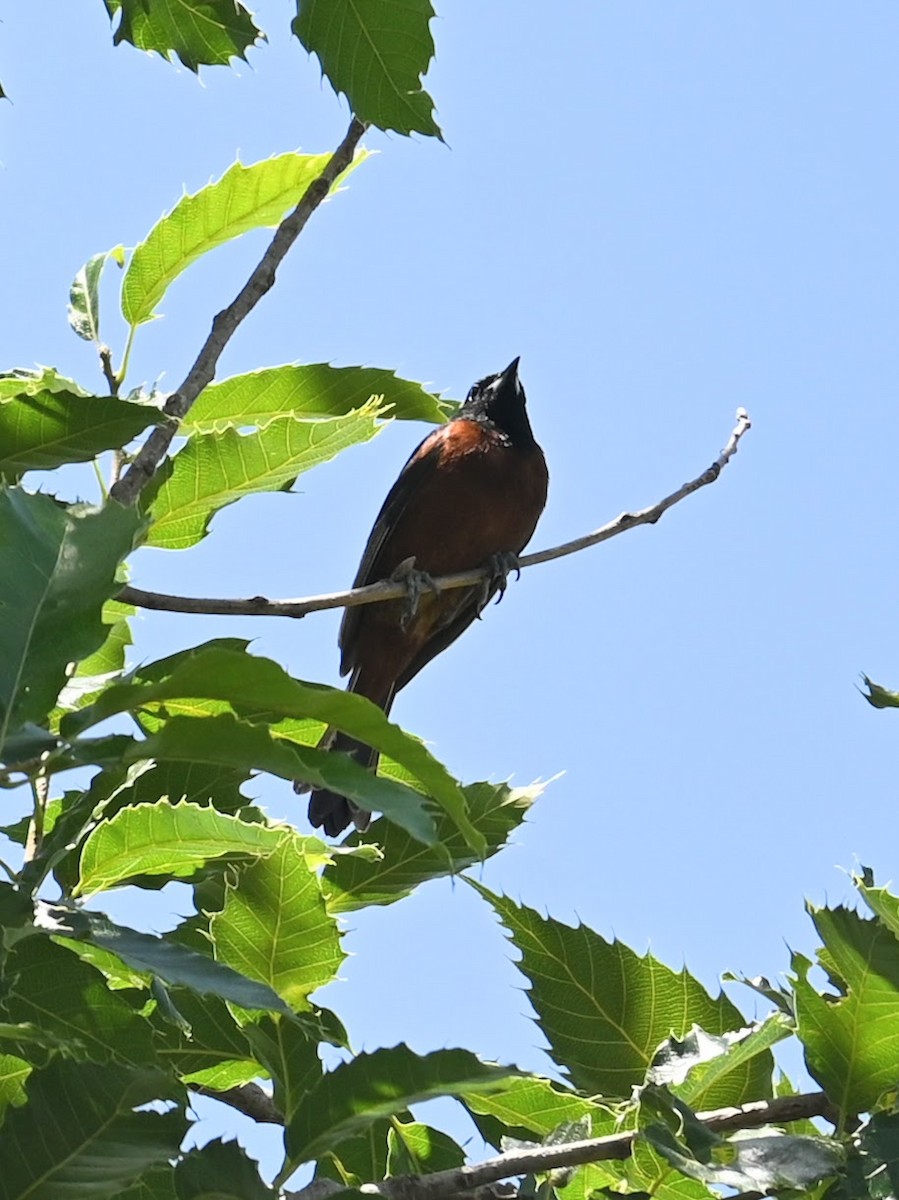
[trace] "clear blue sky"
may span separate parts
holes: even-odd
[[[899,180],[899,9],[894,2],[623,3],[445,2],[432,26],[438,55],[428,80],[448,145],[369,134],[374,156],[314,219],[269,295],[227,349],[220,375],[293,360],[384,365],[461,398],[472,381],[519,355],[533,424],[551,467],[550,501],[532,546],[553,544],[658,498],[709,465],[745,405],[755,425],[720,482],[674,510],[656,527],[526,573],[505,600],[401,694],[393,712],[465,780],[557,778],[510,849],[482,870],[487,885],[692,970],[711,987],[724,969],[774,976],[815,943],[802,898],[836,901],[852,892],[841,867],[869,863],[882,883],[894,877],[898,722],[860,699],[858,672],[899,687],[897,512],[897,312]],[[348,116],[286,28],[290,6],[266,0],[255,7],[271,41],[235,70],[205,69],[201,78],[111,42],[102,4],[31,1],[4,14],[0,79],[14,102],[0,106],[0,215],[5,273],[0,368],[48,363],[99,388],[92,351],[65,326],[68,283],[86,258],[117,243],[134,244],[175,200],[228,168],[288,149],[327,151],[341,138]],[[493,916],[464,886],[441,882],[399,905],[354,918],[343,982],[327,993],[360,1049],[406,1040],[419,1051],[456,1044],[537,1070],[548,1068]],[[295,494],[254,498],[217,516],[208,540],[187,555],[143,550],[133,561],[137,585],[191,594],[298,596],[347,585],[382,497],[423,429],[401,425],[300,480]],[[140,334],[131,379],[174,387],[267,240],[259,234],[218,252],[186,275],[165,298],[164,318]],[[298,676],[337,683],[336,612],[298,622],[143,616],[135,625],[134,659],[150,659],[219,634],[243,635]],[[184,895],[167,893],[115,911],[157,929],[172,925]],[[268,811],[304,823],[303,807],[282,782],[256,787]],[[751,1014],[751,994],[733,992]]]

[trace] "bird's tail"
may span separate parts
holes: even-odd
[[[351,823],[361,832],[367,828],[371,820],[371,812],[358,807],[345,797],[328,789],[315,789],[310,796],[308,813],[311,826],[322,829],[327,836],[336,837]],[[370,746],[336,730],[328,729],[318,746],[329,751],[346,753],[365,769],[376,771],[380,753]],[[377,688],[363,678],[358,668],[352,675],[347,690],[367,697],[384,710],[385,714],[389,713],[395,690],[393,685]]]

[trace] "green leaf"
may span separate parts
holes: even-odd
[[[284,836],[284,829],[241,821],[236,817],[217,812],[214,808],[181,802],[174,805],[163,799],[155,803],[123,808],[109,820],[103,821],[87,838],[82,853],[78,892],[85,896],[116,886],[138,875],[161,875],[181,879],[188,878],[208,862],[226,856],[258,857],[272,852]]]
[[[337,1147],[318,1157],[314,1177],[315,1181],[330,1179],[340,1184],[346,1189],[358,1189],[362,1184],[379,1182],[386,1177],[388,1148],[387,1142],[389,1130],[396,1117],[378,1119],[368,1124],[358,1134],[343,1139]]]
[[[70,301],[68,311],[68,321],[75,334],[86,341],[100,342],[99,321],[99,285],[103,270],[108,259],[112,258],[120,268],[124,265],[125,254],[124,247],[118,246],[113,249],[93,256],[80,270],[73,281],[70,290]]]
[[[119,562],[131,551],[141,520],[135,511],[110,502],[101,508],[79,506],[67,509],[47,496],[29,494],[19,489],[1,489],[0,494],[0,738],[0,753],[8,730],[28,720],[40,723],[51,709],[66,678],[67,666],[98,650],[108,633],[101,616],[104,602],[119,588],[115,576]]]
[[[770,1047],[795,1033],[793,1023],[778,1012],[761,1023],[734,1032],[712,1035],[696,1025],[681,1039],[670,1037],[658,1051],[648,1074],[648,1081],[672,1087],[678,1096],[696,1110],[711,1110],[768,1098],[772,1095],[774,1064]]]
[[[271,1077],[274,1085],[273,1099],[276,1106],[287,1120],[291,1119],[303,1099],[322,1079],[322,1065],[318,1050],[318,1043],[298,1021],[279,1017],[265,1017],[246,1028],[246,1035],[255,1055]]]
[[[415,1055],[405,1044],[358,1055],[353,1060],[330,1071],[304,1100],[286,1129],[286,1144],[293,1165],[316,1158],[340,1144],[343,1139],[357,1135],[381,1118],[398,1114],[413,1104],[435,1097],[494,1090],[517,1071],[512,1068],[483,1063],[467,1051],[454,1049],[436,1051],[424,1056]]]
[[[519,788],[482,782],[463,787],[471,824],[487,845],[483,854],[475,853],[447,813],[438,813],[436,817],[438,845],[428,846],[416,840],[399,826],[382,819],[376,822],[365,835],[380,844],[383,857],[370,863],[354,856],[339,856],[324,869],[323,882],[328,905],[332,912],[345,912],[368,906],[389,904],[406,896],[422,882],[456,873],[493,855],[506,845],[510,834],[522,823],[530,807],[543,790],[543,785]],[[364,844],[359,834],[352,834],[343,844],[352,846]]]
[[[229,428],[250,426],[263,427],[279,416],[328,417],[343,416],[361,408],[376,396],[383,401],[383,414],[392,418],[442,422],[458,408],[457,404],[430,393],[420,384],[400,378],[392,370],[364,367],[335,367],[328,363],[303,365],[296,364],[262,369],[212,383],[204,389],[181,423],[180,431],[187,434],[220,433]]]
[[[0,1199],[61,1200],[78,1197],[115,1200],[146,1171],[174,1159],[188,1125],[180,1109],[167,1112],[134,1112],[134,1107],[167,1097],[172,1084],[162,1072],[109,1066],[99,1071],[95,1065],[56,1061],[32,1074],[27,1085],[28,1104],[8,1112],[0,1152]]]
[[[6,372],[0,372],[0,403],[22,396],[33,396],[47,392],[63,392],[89,399],[93,394],[81,388],[73,379],[62,376],[54,367],[39,367],[35,369],[19,368]]]
[[[827,1194],[829,1200],[893,1200],[899,1190],[899,1113],[875,1113],[857,1133],[846,1164],[845,1175]]]
[[[268,986],[242,975],[229,966],[181,945],[170,936],[160,937],[115,924],[102,914],[53,905],[41,904],[43,929],[48,932],[86,942],[110,952],[137,971],[158,977],[171,986],[186,986],[202,994],[212,994],[246,1008],[290,1012],[281,1000]]]
[[[67,463],[90,461],[103,451],[122,447],[159,418],[158,410],[149,406],[130,403],[112,396],[81,396],[61,390],[11,398],[0,403],[0,474],[11,480],[30,470],[51,470]]]
[[[744,1027],[745,1019],[723,993],[714,999],[685,969],[675,973],[650,955],[640,956],[617,940],[609,942],[582,924],[574,928],[495,895],[476,882],[468,880],[494,907],[522,958],[518,966],[531,985],[529,996],[555,1063],[569,1074],[577,1088],[595,1095],[628,1097],[633,1087],[642,1082],[660,1044],[673,1033],[680,1038],[696,1023],[715,1034]]]
[[[326,911],[316,869],[322,858],[313,851],[312,861],[306,854],[310,844],[322,847],[316,839],[289,834],[284,834],[277,848],[267,857],[237,871],[236,882],[227,885],[224,908],[211,919],[211,930],[218,957],[246,976],[264,982],[292,1008],[304,1008],[308,994],[334,978],[343,959],[336,922]]]
[[[217,511],[249,494],[289,489],[299,474],[331,459],[349,446],[369,440],[378,433],[381,412],[376,401],[346,416],[308,420],[288,415],[274,419],[263,429],[243,434],[231,428],[220,433],[196,435],[175,455],[150,504],[151,525],[145,544],[168,549],[186,549],[205,538],[211,519]]]
[[[121,311],[128,325],[137,326],[153,318],[155,308],[175,278],[203,254],[252,229],[276,225],[294,208],[331,159],[331,154],[309,155],[285,153],[245,167],[239,162],[233,164],[218,181],[209,184],[193,195],[184,195],[170,212],[162,217],[134,251],[123,282]],[[367,155],[361,150],[351,165],[333,185],[331,192]],[[182,6],[186,0],[171,0]]]
[[[212,699],[230,705],[236,713],[254,721],[312,718],[366,742],[405,768],[412,779],[444,808],[478,857],[487,852],[487,840],[467,816],[465,797],[460,786],[420,741],[389,722],[381,710],[363,698],[335,689],[291,679],[274,661],[247,655],[239,645],[209,644],[145,667],[135,673],[136,683],[110,686],[92,707],[63,720],[66,737],[119,712],[137,710],[163,702],[171,713],[175,699]],[[158,754],[159,740],[143,747],[148,756],[252,766],[319,785],[320,780],[367,808],[384,812],[422,841],[435,841],[434,825],[419,796],[396,781],[364,772],[345,755],[332,755],[281,739],[271,740],[262,729],[250,731],[218,716],[206,726],[208,733],[203,736],[196,721],[189,727],[181,716],[169,721],[157,737],[165,739],[166,755]],[[189,754],[185,734],[191,727],[205,740],[207,757]],[[241,739],[239,745],[222,740],[232,734]]]
[[[415,1174],[428,1174],[439,1171],[455,1169],[465,1163],[465,1151],[447,1134],[420,1122],[395,1120],[387,1134],[388,1150],[387,1177]]]
[[[200,65],[227,65],[232,58],[246,59],[246,51],[264,36],[254,23],[250,13],[239,0],[104,0],[110,19],[121,11],[121,19],[114,35],[114,45],[127,41],[141,50],[158,53],[166,59],[174,55],[189,69],[197,73]]]
[[[673,1166],[689,1177],[710,1185],[731,1187],[743,1192],[765,1193],[788,1189],[805,1192],[816,1184],[839,1173],[844,1161],[842,1148],[831,1138],[789,1135],[774,1129],[740,1131],[727,1141],[719,1140],[714,1149],[711,1161],[700,1161],[684,1150],[666,1129],[654,1125],[644,1132],[654,1149]]]
[[[12,990],[6,1002],[7,1015],[14,1021],[31,1022],[68,1042],[78,1055],[100,1063],[112,1061],[131,1064],[152,1063],[155,1057],[150,1028],[121,992],[112,992],[100,972],[80,959],[68,949],[45,938],[32,936],[19,941],[11,952],[7,968]]]
[[[19,1106],[26,1101],[25,1084],[33,1068],[31,1064],[18,1056],[4,1053],[0,1053],[0,1123],[2,1123],[6,1111],[11,1105]]]
[[[861,867],[861,874],[853,874],[852,881],[870,909],[882,921],[895,937],[899,939],[899,898],[890,893],[886,887],[875,887],[873,875],[869,868]]]
[[[591,1118],[591,1136],[599,1136],[603,1133],[612,1131],[614,1119],[609,1110],[572,1092],[567,1092],[551,1081],[537,1076],[524,1076],[507,1080],[503,1086],[487,1094],[466,1092],[459,1097],[473,1114],[491,1117],[502,1124],[504,1135],[523,1140],[543,1140],[562,1124],[581,1120],[586,1117]],[[499,1146],[499,1141],[493,1141],[494,1131],[490,1138],[491,1144]]]
[[[415,132],[440,137],[440,131],[433,118],[434,102],[420,85],[435,51],[429,25],[435,14],[429,0],[297,0],[298,14],[291,27],[305,48],[319,58],[322,70],[336,92],[346,94],[351,111],[363,122],[406,135]]]
[[[257,1078],[263,1069],[255,1060],[247,1036],[250,1027],[242,1028],[226,1002],[214,996],[200,996],[187,989],[180,988],[170,994],[182,1023],[174,1025],[158,1008],[150,1017],[154,1028],[159,1061],[169,1064],[180,1078],[190,1078],[202,1074],[207,1078],[219,1068],[237,1063],[250,1063],[250,1070],[245,1079]]]
[[[176,1165],[174,1174],[175,1190],[179,1200],[278,1200],[278,1194],[266,1186],[259,1175],[258,1166],[235,1141],[226,1142],[216,1140],[192,1150]]]
[[[392,780],[371,774],[348,757],[310,748],[302,748],[272,737],[266,728],[237,720],[229,714],[207,718],[173,717],[155,734],[129,752],[131,758],[151,758],[161,761],[199,761],[221,766],[262,770],[289,780],[301,779],[315,786],[336,790],[366,809],[381,811],[421,840],[433,842],[435,835],[433,822],[419,793]]]
[[[838,995],[819,995],[807,978],[811,963],[799,953],[792,956],[799,1038],[803,1044],[809,1070],[843,1115],[872,1110],[881,1094],[894,1087],[899,1076],[899,942],[880,921],[863,919],[859,914],[842,906],[835,909],[806,907],[825,946],[817,955]]]

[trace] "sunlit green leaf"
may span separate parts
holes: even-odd
[[[95,255],[80,269],[71,286],[68,313],[69,324],[77,335],[87,341],[100,342],[99,321],[99,284],[106,262],[110,257],[121,268],[124,263],[124,248],[120,245],[112,250]]]
[[[227,65],[232,58],[246,59],[246,52],[263,35],[253,22],[250,11],[238,0],[142,0],[104,0],[110,18],[121,12],[121,18],[114,35],[114,43],[128,42],[145,51],[154,51],[165,57],[177,56],[186,67],[196,72],[201,65]]]

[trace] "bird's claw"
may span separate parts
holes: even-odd
[[[515,571],[516,579],[520,578],[521,571],[518,553],[513,552],[500,552],[493,555],[487,560],[485,567],[489,573],[485,577],[481,585],[477,610],[478,618],[494,593],[497,592],[497,604],[503,598],[508,584],[508,576]]]
[[[417,612],[422,595],[427,591],[439,596],[440,589],[428,572],[415,569],[415,556],[404,559],[391,574],[391,579],[404,585],[407,593],[400,621],[400,626],[404,633]]]

